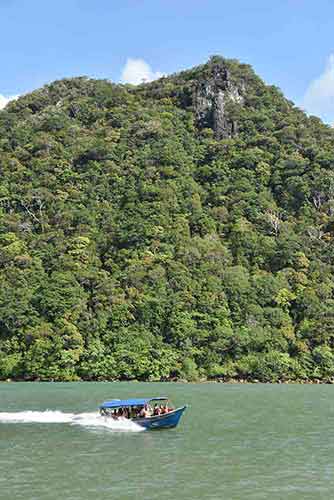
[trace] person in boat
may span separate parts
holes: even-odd
[[[158,404],[155,404],[153,412],[154,417],[155,416],[157,416],[161,414],[161,407],[158,406]]]
[[[165,407],[164,405],[160,405],[160,414],[164,414],[168,413],[168,404],[166,403]]]
[[[135,406],[130,408],[130,418],[137,418],[139,415],[140,410],[139,410],[137,406]]]
[[[145,404],[141,410],[139,414],[140,417],[145,418],[150,416],[149,409],[148,411],[148,406]]]
[[[167,401],[164,408],[166,414],[167,413],[174,411],[174,408],[173,407],[169,407],[168,404],[168,403]]]

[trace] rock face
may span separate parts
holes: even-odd
[[[227,108],[227,103],[232,103],[243,104],[244,100],[242,93],[245,90],[243,82],[238,87],[231,79],[229,70],[221,63],[217,63],[212,65],[211,75],[209,77],[197,82],[193,94],[193,102],[198,125],[201,128],[212,128],[214,132],[216,139],[228,138],[236,134],[238,129],[237,122],[229,114]]]

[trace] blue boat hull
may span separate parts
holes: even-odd
[[[186,406],[184,406],[166,414],[145,418],[141,418],[133,419],[133,422],[149,430],[162,429],[166,429],[173,428],[177,426],[180,420],[182,415],[186,408]]]

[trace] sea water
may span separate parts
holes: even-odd
[[[1,383],[0,388],[0,500],[42,500],[157,499],[224,499],[231,500],[334,499],[334,438],[333,433],[334,403],[334,386],[288,385],[117,383]],[[177,429],[162,431],[145,431],[137,425],[126,420],[112,421],[100,416],[97,411],[98,404],[107,399],[166,395],[170,396],[176,405],[190,404]]]

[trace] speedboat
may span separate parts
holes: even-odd
[[[101,416],[114,419],[127,419],[146,429],[163,429],[172,428],[177,426],[183,413],[186,409],[186,405],[175,409],[171,408],[167,397],[153,397],[149,398],[138,398],[122,400],[120,399],[115,399],[103,402],[99,407]]]

